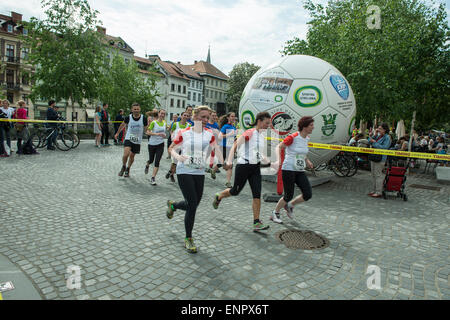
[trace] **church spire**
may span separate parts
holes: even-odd
[[[209,63],[211,63],[210,49],[210,45],[208,48],[208,53],[206,62]]]

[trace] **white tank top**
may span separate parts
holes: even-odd
[[[143,117],[141,114],[139,120],[134,120],[132,114],[130,114],[129,117],[129,121],[127,130],[125,138],[125,140],[129,140],[131,143],[136,144],[141,144],[144,131],[144,126]]]
[[[151,132],[156,133],[165,133],[166,131],[166,123],[164,120],[162,126],[158,124],[158,123],[155,119],[152,123],[153,128],[151,131]],[[148,144],[151,145],[158,145],[164,143],[164,138],[160,136],[155,136],[153,135],[149,137]]]

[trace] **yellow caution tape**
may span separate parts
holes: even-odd
[[[3,300],[1,292],[0,293],[0,300]]]

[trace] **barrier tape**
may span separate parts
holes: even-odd
[[[336,145],[317,143],[313,143],[309,142],[308,146],[312,148],[325,149],[339,151],[345,151],[372,154],[384,155],[400,157],[425,159],[438,160],[450,161],[450,155],[442,154],[436,154],[413,152],[409,152],[392,150],[369,148],[352,147],[350,146]],[[0,119],[0,122],[20,122],[43,123],[93,123],[93,121],[64,121],[42,120],[9,119]],[[274,140],[283,141],[283,139],[277,138],[266,137],[267,140]],[[120,121],[111,121],[108,123],[123,123]]]
[[[1,292],[0,293],[0,300],[3,300]]]

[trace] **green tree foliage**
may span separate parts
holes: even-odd
[[[287,42],[282,53],[286,55],[295,54],[304,54],[316,56],[327,61],[339,69],[349,81],[355,94],[359,119],[370,120],[377,116],[387,122],[401,119],[411,119],[413,111],[417,111],[418,128],[440,127],[449,122],[450,62],[448,47],[449,27],[446,21],[446,12],[443,3],[438,6],[428,5],[419,0],[348,0],[330,1],[326,7],[308,0],[303,3],[310,15],[309,28],[306,41],[296,38]],[[372,4],[380,7],[381,19],[380,28],[369,28],[367,24],[374,23],[371,16],[375,13],[367,10]]]
[[[85,105],[86,101],[92,101],[98,97],[99,83],[103,75],[102,70],[105,52],[99,34],[96,30],[96,26],[100,24],[97,19],[98,11],[92,10],[87,0],[42,0],[42,6],[45,10],[46,17],[43,21],[33,17],[26,24],[30,34],[22,39],[26,46],[31,48],[28,62],[37,68],[31,76],[34,83],[30,97],[33,101],[40,99],[50,99],[71,101],[72,106],[76,101],[81,107]]]
[[[244,62],[235,65],[229,75],[230,78],[228,82],[227,99],[227,103],[229,107],[229,111],[238,112],[240,100],[244,89],[250,79],[260,68],[260,67],[250,63]]]
[[[149,72],[144,74],[139,72],[138,66],[134,60],[128,63],[125,62],[123,57],[116,53],[113,57],[111,65],[106,66],[105,76],[101,84],[100,96],[100,100],[109,105],[111,114],[116,114],[119,109],[130,110],[132,104],[136,102],[140,104],[142,112],[151,110],[160,105],[156,99],[159,94],[156,90],[156,76],[157,72],[155,69],[145,70]]]

